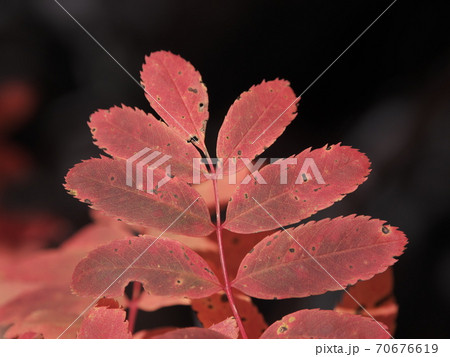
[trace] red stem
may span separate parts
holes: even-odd
[[[138,305],[139,299],[141,292],[141,283],[137,282],[134,282],[133,284],[131,300],[129,302],[129,313],[128,317],[129,327],[129,331],[133,334],[134,332],[136,321],[138,310]]]
[[[219,251],[220,261],[223,273],[225,287],[225,292],[227,296],[232,312],[235,318],[241,334],[242,338],[248,339],[246,332],[239,314],[234,300],[227,270],[225,262],[225,258],[222,239],[222,230],[220,210],[220,203],[217,180],[216,178],[213,178],[213,183],[215,199],[216,217],[216,229]],[[208,155],[209,166],[213,175],[215,172],[214,167]]]

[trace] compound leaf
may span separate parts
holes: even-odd
[[[266,339],[368,339],[387,339],[391,337],[383,325],[378,323],[370,318],[347,314],[338,313],[334,311],[315,310],[301,310],[285,316],[268,327],[266,331],[262,334],[261,338]]]
[[[149,155],[161,153],[153,159],[157,160],[163,155],[169,155],[170,159],[171,175],[181,178],[188,182],[192,182],[193,173],[192,164],[194,158],[200,159],[201,157],[197,149],[185,140],[175,131],[162,122],[158,120],[152,115],[146,113],[139,109],[122,106],[121,108],[117,107],[113,107],[107,110],[100,110],[91,115],[89,125],[96,145],[107,153],[116,158],[120,158],[126,160],[131,158],[136,154],[147,148],[152,150],[148,151],[148,155],[142,156],[142,160]],[[203,179],[204,166],[202,166],[202,175],[199,176]]]
[[[125,160],[114,160],[103,157],[98,159],[91,159],[78,164],[70,170],[66,177],[66,189],[81,201],[90,204],[92,208],[103,211],[110,216],[120,219],[128,223],[143,226],[148,226],[161,231],[169,230],[173,233],[189,235],[207,235],[214,231],[205,202],[189,185],[175,177],[169,180],[165,184],[149,193],[137,188],[135,174],[131,186],[127,185],[126,168]],[[154,179],[158,182],[162,178],[159,172],[155,171]]]
[[[294,157],[278,161],[262,168],[259,172],[266,184],[255,179],[249,183],[239,185],[229,202],[224,228],[239,233],[251,233],[269,230],[296,223],[302,220],[342,199],[344,195],[354,191],[358,185],[364,182],[369,172],[370,163],[367,157],[355,149],[337,144],[312,151],[308,149]],[[296,159],[297,165],[293,165],[288,162]],[[313,176],[309,174],[308,169],[312,170]]]
[[[201,149],[205,148],[204,141],[206,126],[208,118],[208,99],[207,90],[202,81],[201,75],[190,63],[179,56],[165,51],[158,51],[150,54],[146,59],[141,72],[141,79],[146,91],[146,96],[152,107],[170,127],[174,128],[187,141],[196,141]]]
[[[359,280],[367,280],[396,262],[395,258],[401,255],[407,242],[405,235],[394,227],[387,225],[383,221],[363,216],[357,217],[355,215],[313,222],[269,236],[256,245],[252,251],[243,259],[236,278],[232,284],[236,288],[250,296],[265,299],[303,297],[341,289],[348,285],[354,284]]]
[[[75,293],[84,296],[96,296],[117,297],[122,295],[127,284],[131,281],[140,281],[147,292],[159,296],[165,296],[195,298],[200,298],[208,296],[221,290],[222,288],[217,278],[206,263],[198,254],[176,241],[165,239],[158,239],[148,236],[140,236],[112,242],[93,251],[77,265],[73,274],[72,287]]]
[[[229,109],[218,135],[217,148],[218,157],[223,158],[224,171],[227,172],[229,159],[235,158],[238,170],[243,166],[243,162],[238,159],[243,158],[253,159],[260,154],[276,140],[295,117],[297,109],[296,95],[290,87],[288,81],[277,79],[253,86],[246,92],[242,93]]]

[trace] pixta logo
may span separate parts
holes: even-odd
[[[165,166],[165,174],[163,178],[158,181],[155,186],[154,179],[154,171],[172,158],[171,156],[163,154],[158,151],[154,151],[149,148],[145,148],[140,151],[126,160],[126,185],[133,188],[133,167],[135,167],[136,173],[135,177],[136,177],[135,181],[136,189],[144,192],[144,176],[146,176],[146,192],[150,194],[154,194],[157,188],[161,187],[171,179],[171,166],[169,165]],[[155,158],[156,161],[152,162]]]

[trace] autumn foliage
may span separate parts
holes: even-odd
[[[94,221],[57,248],[37,251],[15,258],[14,264],[2,264],[1,285],[10,287],[11,295],[0,301],[0,331],[6,337],[85,338],[389,338],[393,334],[397,309],[392,295],[392,284],[391,271],[384,273],[404,251],[407,239],[401,231],[382,220],[356,215],[300,223],[352,192],[368,178],[371,163],[364,154],[351,147],[338,144],[303,150],[296,156],[269,163],[254,172],[250,164],[275,141],[295,117],[298,99],[286,80],[264,81],[245,92],[231,105],[218,135],[216,153],[223,161],[224,176],[221,181],[212,175],[219,169],[213,162],[205,143],[208,115],[208,94],[201,76],[189,62],[168,52],[160,51],[147,56],[141,74],[146,97],[159,117],[125,106],[96,111],[90,118],[89,125],[95,144],[104,151],[104,155],[81,162],[67,173],[65,187],[69,193],[92,208]],[[335,310],[299,310],[268,326],[251,298],[276,299],[299,298],[343,289],[353,285]],[[170,178],[164,185],[149,187],[145,169],[141,188],[134,175],[132,185],[127,184],[127,159],[146,148],[170,156]],[[141,311],[153,311],[171,305],[191,305],[202,325],[179,329],[168,326],[164,329],[135,331],[136,316]],[[325,183],[320,183],[309,174],[299,172],[305,159],[313,159]],[[192,160],[205,158],[200,168],[201,184],[193,184]],[[164,166],[153,167],[154,183],[168,176]],[[232,166],[237,169],[236,184],[228,184]],[[124,290],[131,282],[133,293],[126,295]],[[288,178],[283,182],[283,168]],[[293,157],[298,164],[290,164]]]

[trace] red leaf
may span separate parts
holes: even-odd
[[[103,156],[101,159],[91,159],[78,164],[70,170],[66,178],[66,188],[81,201],[92,204],[92,208],[105,211],[108,215],[121,219],[127,223],[152,227],[162,231],[169,230],[174,233],[189,235],[207,235],[213,231],[214,227],[210,221],[208,209],[203,199],[198,196],[197,192],[184,182],[174,177],[161,187],[157,189],[157,193],[151,194],[138,190],[133,180],[133,187],[126,185],[125,160],[112,160]],[[155,171],[155,178],[157,183],[161,177]]]
[[[220,333],[209,329],[194,327],[190,327],[188,328],[178,329],[168,332],[164,334],[153,337],[155,339],[225,339],[230,338]]]
[[[271,235],[260,242],[243,260],[236,278],[232,285],[248,295],[263,299],[303,297],[341,289],[348,285],[354,284],[359,280],[367,280],[396,262],[396,257],[401,255],[407,242],[405,235],[394,227],[387,226],[384,221],[362,216],[357,217],[353,215],[331,219],[325,219],[318,222],[311,222],[292,229]]]
[[[233,339],[237,339],[239,335],[239,329],[237,325],[236,321],[234,317],[230,317],[225,320],[219,323],[213,325],[209,327],[209,329],[220,333]]]
[[[76,338],[83,339],[131,339],[132,337],[128,329],[128,321],[125,321],[126,313],[124,310],[115,308],[109,308],[105,306],[93,307],[84,319]]]
[[[192,300],[192,309],[197,312],[197,316],[200,321],[205,327],[209,327],[214,324],[218,324],[228,317],[233,315],[227,298],[225,294],[219,293],[203,299],[198,299]],[[249,338],[258,338],[267,326],[257,307],[253,304],[251,298],[236,291],[234,291],[233,295],[240,316],[247,334]]]
[[[140,298],[138,302],[138,309],[146,311],[155,311],[161,308],[170,306],[179,305],[190,305],[190,300],[183,297],[177,297],[159,296],[143,293]]]
[[[243,92],[230,108],[226,116],[218,136],[217,147],[217,156],[223,159],[224,167],[224,172],[228,172],[228,159],[235,158],[247,158],[252,160],[260,154],[276,140],[295,117],[297,109],[296,95],[290,87],[288,81],[278,79],[267,82],[264,81],[260,84],[251,87],[248,92]],[[236,161],[238,169],[244,165],[240,159]]]
[[[31,331],[41,334],[46,338],[56,338],[67,328],[71,325],[80,314],[92,301],[90,298],[84,298],[73,295],[67,287],[51,286],[47,286],[22,294],[4,305],[0,307],[0,331],[2,326],[9,326],[5,334],[5,338],[13,338],[19,336],[24,333]],[[82,320],[78,320],[65,332],[62,338],[74,338]]]
[[[268,327],[260,338],[266,339],[339,339],[387,339],[391,336],[384,330],[385,326],[380,325],[371,318],[339,313],[332,311],[324,311],[316,309],[314,310],[302,310],[285,316],[280,320]]]
[[[178,131],[185,140],[190,140],[195,136],[198,140],[198,144],[201,149],[205,148],[204,143],[204,139],[208,115],[208,97],[206,88],[202,81],[201,76],[190,63],[179,56],[166,51],[152,52],[147,58],[141,73],[141,79],[147,93],[146,96],[152,107],[168,125]]]
[[[73,271],[78,262],[91,250],[101,245],[128,235],[132,232],[117,227],[98,224],[92,224],[83,228],[68,240],[59,248],[39,251],[35,253],[16,260],[14,263],[7,266],[3,269],[3,274],[6,279],[17,281],[29,282],[35,284],[48,284],[53,285],[58,284],[65,286],[70,284]]]
[[[108,297],[114,297],[121,296],[127,284],[131,281],[140,281],[147,292],[159,296],[198,298],[208,296],[222,289],[217,278],[203,259],[193,251],[177,241],[158,239],[147,236],[140,236],[116,241],[92,251],[89,255],[78,264],[74,271],[72,285],[74,291],[79,295],[88,296],[104,295]],[[134,262],[139,257],[138,261]]]
[[[240,233],[251,233],[279,228],[279,223],[283,226],[296,223],[302,220],[342,199],[344,195],[354,191],[358,185],[365,181],[368,174],[370,162],[366,156],[355,149],[337,145],[311,151],[307,149],[295,157],[298,163],[295,167],[291,165],[287,165],[287,184],[281,184],[280,163],[287,163],[288,158],[266,166],[259,172],[268,184],[261,184],[256,181],[239,185],[227,208],[227,218],[223,228]],[[324,181],[323,185],[316,177],[307,178],[307,182],[303,182],[302,167],[311,163],[312,158]],[[300,175],[300,183],[296,182]],[[273,216],[273,220],[269,215]]]
[[[347,290],[359,303],[357,304],[348,294],[344,294],[340,303],[335,307],[335,311],[356,314],[364,316],[369,316],[359,305],[360,304],[365,308],[369,314],[377,320],[387,325],[391,334],[395,333],[398,308],[393,292],[393,275],[392,268],[388,268],[385,272],[376,275],[368,281],[361,281]]]
[[[113,107],[108,110],[102,110],[98,111],[91,116],[89,125],[91,129],[96,145],[115,158],[128,159],[145,148],[149,148],[170,156],[171,174],[188,182],[192,182],[193,174],[193,167],[192,163],[194,158],[200,159],[201,157],[197,149],[185,140],[175,131],[151,115],[146,113],[141,110],[124,106],[121,108],[117,107]],[[201,179],[206,171],[203,165]]]

